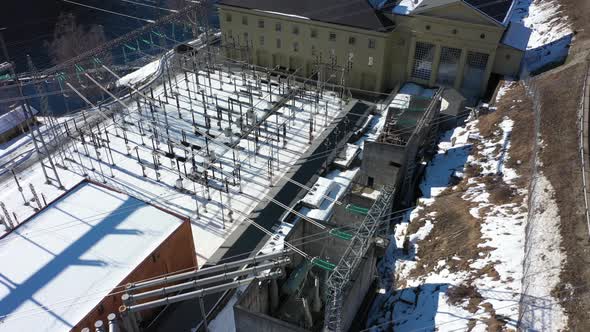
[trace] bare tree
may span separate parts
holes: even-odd
[[[177,10],[181,9],[186,6],[187,6],[187,1],[185,0],[164,0],[164,7],[171,9]]]
[[[58,19],[53,35],[53,41],[46,43],[52,61],[56,64],[63,62],[82,53],[102,44],[107,41],[103,28],[99,25],[93,25],[87,28],[76,23],[76,19],[74,15],[70,13],[61,13]]]
[[[86,27],[77,23],[74,15],[70,13],[61,13],[56,24],[52,41],[44,43],[47,48],[50,58],[54,64],[59,64],[103,44],[107,42],[107,38],[101,25],[93,25]],[[66,75],[72,83],[75,83],[78,79],[74,80],[73,77],[79,78],[79,82],[83,84],[87,81],[78,73],[77,75],[75,67],[65,69]],[[112,55],[109,53],[104,53],[100,55],[100,61],[106,64],[112,63]],[[92,69],[94,58],[88,58],[78,65],[83,66],[87,66]],[[92,94],[100,92],[94,87],[85,91]],[[92,84],[87,85],[92,86]]]

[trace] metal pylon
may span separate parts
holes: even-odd
[[[65,189],[61,181],[51,154],[44,139],[39,127],[33,124],[30,127],[31,136],[35,149],[38,154],[39,158],[47,183],[51,183],[51,180],[57,181],[59,189]],[[46,97],[42,97],[45,95],[44,89],[40,86],[41,82],[34,85],[38,95],[42,96],[41,105],[42,105],[44,114],[47,115],[48,103]],[[29,67],[34,80],[38,82],[41,81],[37,74],[36,68],[32,62],[30,57],[28,57]],[[29,103],[26,100],[23,105],[25,112],[29,118],[33,119],[34,115],[31,110]],[[50,178],[47,172],[47,168],[50,168],[53,172],[55,179]],[[49,125],[50,127],[50,131],[55,129],[50,121]],[[49,163],[49,167],[45,163],[45,158]],[[56,136],[53,140],[57,140]]]
[[[395,187],[391,186],[384,186],[381,190],[380,194],[364,219],[336,267],[334,269],[326,282],[328,289],[328,297],[325,308],[324,325],[324,330],[338,332],[342,331],[342,313],[343,303],[350,280],[370,246],[373,239],[376,233],[389,218],[385,218],[389,213],[395,191]]]

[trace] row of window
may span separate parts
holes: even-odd
[[[259,36],[259,45],[262,47],[266,46],[266,40],[264,35],[260,35],[262,36]],[[295,52],[299,52],[300,48],[299,46],[299,42],[294,42],[292,45],[292,51]],[[279,49],[282,48],[282,40],[279,38],[277,38],[275,43],[275,47]],[[311,53],[312,57],[317,55],[317,50],[315,45],[311,45]],[[244,32],[243,36],[245,40],[249,40],[249,36],[248,32]],[[369,57],[369,66],[373,66],[373,57]],[[233,37],[230,30],[228,38],[230,39],[233,38]],[[352,54],[354,53],[350,53],[351,60],[352,60]],[[332,54],[336,51],[332,50]]]
[[[296,52],[300,52],[300,46],[298,42],[293,42],[291,51]],[[318,52],[316,46],[312,44],[311,49],[311,56],[317,56]],[[266,42],[265,38],[262,34],[259,38],[259,42],[260,46],[265,46]],[[278,37],[275,42],[277,43],[275,45],[277,49],[282,48],[282,40]],[[368,59],[368,65],[369,67],[373,66],[374,62],[374,57],[370,56]],[[350,62],[354,57],[354,53],[350,52],[348,56]],[[331,48],[330,52],[332,56],[335,56],[335,50]],[[244,38],[248,41],[248,34],[246,31],[244,34]],[[229,39],[233,38],[230,31]]]
[[[368,49],[376,49],[376,40],[369,37],[368,42]],[[357,40],[355,36],[348,36],[348,45],[356,45]],[[335,42],[337,39],[337,34],[334,32],[330,32],[328,37],[330,42],[331,41]],[[318,38],[318,30],[312,28],[310,31],[310,38]],[[283,28],[281,22],[275,22],[275,31],[281,32]],[[300,30],[298,26],[294,25],[292,28],[292,33],[299,36]],[[265,21],[259,18],[258,23],[258,28],[265,28]],[[248,16],[242,16],[242,25],[248,25]],[[226,13],[226,22],[232,22],[232,17],[230,13]]]

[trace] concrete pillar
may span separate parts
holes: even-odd
[[[412,72],[414,60],[416,45],[416,40],[414,36],[412,36],[409,41],[409,51],[407,59],[406,77],[406,81],[410,80]]]
[[[467,52],[468,52],[467,48],[462,48],[461,51],[461,55],[459,61],[457,72],[457,76],[455,80],[454,87],[457,91],[461,91],[461,87],[463,80],[463,76],[466,63],[467,56]]]

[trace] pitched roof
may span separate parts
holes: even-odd
[[[500,23],[504,23],[509,14],[511,8],[514,0],[465,0],[463,1],[482,12],[488,16]]]
[[[449,4],[463,2],[468,6],[476,10],[490,19],[500,24],[504,25],[508,24],[508,19],[514,0],[416,0],[401,0],[393,9],[393,14],[404,15],[409,15],[415,12],[424,12],[437,7],[445,6]]]
[[[218,4],[230,6],[271,12],[275,14],[295,15],[300,17],[323,22],[354,27],[368,30],[383,31],[389,29],[393,23],[371,5],[368,0],[348,0],[346,1],[338,0],[232,0],[220,0]]]

